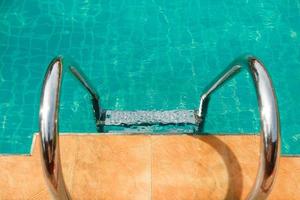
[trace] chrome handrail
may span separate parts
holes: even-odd
[[[89,93],[91,97],[93,109],[94,114],[97,128],[98,133],[99,132],[103,132],[104,130],[105,110],[103,109],[102,108],[100,104],[100,98],[96,91],[91,85],[88,80],[85,76],[83,72],[71,65],[70,68],[69,68],[72,73],[82,85]]]
[[[266,199],[271,192],[279,162],[280,150],[280,127],[279,114],[275,92],[272,83],[271,79],[265,67],[256,57],[250,55],[246,55],[240,57],[232,62],[227,69],[216,78],[204,91],[200,98],[200,103],[199,108],[195,115],[198,121],[199,126],[203,126],[210,95],[226,81],[242,69],[246,68],[252,76],[255,85],[260,113],[261,135],[261,141],[260,160],[259,167],[255,183],[247,197],[248,200],[261,199]]]
[[[227,80],[243,68],[246,67],[251,74],[255,84],[260,111],[261,121],[261,151],[259,168],[255,183],[251,191],[248,196],[248,199],[262,199],[267,198],[272,188],[274,181],[279,160],[280,148],[280,136],[279,115],[275,93],[272,84],[271,80],[266,70],[261,62],[253,56],[243,56],[234,61],[218,78],[207,87],[200,99],[200,105],[199,110],[195,113],[199,126],[204,123],[205,115],[208,104],[209,96]],[[60,159],[59,142],[58,116],[59,108],[59,99],[62,77],[63,67],[62,58],[57,56],[50,64],[44,79],[41,96],[40,113],[40,121],[41,155],[43,168],[47,183],[52,195],[56,199],[71,199],[64,181]],[[90,93],[95,98],[98,96],[94,90],[93,91],[86,80],[80,75],[78,71],[70,69]]]
[[[41,149],[41,153],[42,163],[43,169],[48,186],[54,199],[60,199],[65,200],[70,199],[70,196],[64,181],[60,159],[58,123],[60,90],[62,78],[62,58],[58,57],[53,60],[50,64],[47,71],[42,88],[40,108],[39,118],[40,129]]]
[[[40,130],[41,148],[41,154],[43,169],[46,178],[47,184],[52,194],[55,199],[71,199],[67,189],[63,176],[60,158],[59,141],[59,105],[60,91],[62,79],[63,67],[63,61],[62,57],[58,57],[53,59],[49,65],[45,76],[42,89],[41,96],[39,119]],[[99,97],[95,90],[91,87],[86,78],[73,66],[71,66],[70,69],[92,96],[92,100],[94,112],[97,122],[101,117],[101,109],[99,101]]]

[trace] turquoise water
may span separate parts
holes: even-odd
[[[102,105],[106,108],[123,110],[176,109],[197,109],[199,95],[204,87],[236,57],[246,52],[256,55],[265,63],[273,80],[276,89],[281,117],[282,133],[282,150],[284,154],[300,154],[300,111],[299,107],[300,65],[300,1],[264,0],[245,1],[223,0],[213,2],[209,0],[173,1],[135,0],[123,1],[84,1],[32,0],[20,1],[0,1],[0,153],[29,153],[33,133],[38,131],[38,119],[40,90],[45,71],[51,59],[57,55],[69,56],[76,60],[100,93]],[[214,133],[253,133],[259,131],[259,119],[255,94],[250,77],[247,73],[243,73],[232,80],[212,97],[204,131]],[[70,74],[66,72],[62,88],[60,119],[60,131],[65,132],[96,132],[89,97]]]

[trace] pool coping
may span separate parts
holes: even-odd
[[[126,135],[130,136],[135,135],[162,135],[166,136],[175,135],[183,135],[202,136],[210,136],[208,135],[217,136],[250,136],[259,136],[259,133],[241,133],[237,134],[231,133],[216,133],[218,132],[212,133],[199,134],[179,133],[138,133],[132,132],[134,133],[126,132],[127,133],[121,132],[115,132],[105,133],[105,134],[93,132],[89,133],[85,132],[61,132],[60,135],[63,136],[82,136],[86,135],[88,136],[95,135],[95,136],[99,135],[103,136],[104,135]],[[32,156],[34,149],[36,141],[36,139],[39,134],[39,132],[35,132],[33,135],[29,153],[14,154],[6,153],[0,153],[0,156]],[[280,157],[300,157],[300,154],[283,154],[282,151]]]
[[[208,198],[213,192],[220,196],[243,199],[252,185],[257,172],[260,140],[259,135],[247,135],[243,137],[234,137],[230,135],[194,136],[184,134],[168,135],[143,135],[139,134],[121,135],[111,134],[105,135],[78,133],[80,134],[66,133],[60,139],[61,162],[64,172],[64,177],[69,190],[74,197],[98,197],[105,200],[104,197],[128,199],[152,199],[147,197],[152,195],[154,200],[173,195],[185,195],[186,199],[192,194],[196,194],[200,197],[206,194]],[[35,134],[34,146],[32,156],[0,156],[1,177],[3,177],[1,183],[5,189],[0,194],[0,199],[9,199],[13,195],[16,199],[29,198],[50,199],[42,171],[40,154],[41,150],[40,135]],[[299,199],[299,170],[300,157],[281,157],[276,183],[269,199],[275,199],[280,198]],[[119,194],[114,191],[124,191]],[[216,188],[216,183],[221,186]]]

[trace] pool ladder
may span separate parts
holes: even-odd
[[[256,57],[249,55],[244,55],[235,60],[213,81],[206,88],[200,98],[199,108],[194,111],[194,120],[197,125],[199,133],[202,131],[205,120],[210,95],[226,81],[243,69],[245,69],[251,74],[256,90],[260,115],[260,120],[261,128],[260,132],[261,138],[261,144],[259,168],[255,182],[247,198],[248,200],[259,199],[266,199],[271,192],[279,162],[280,150],[280,128],[279,115],[275,93],[270,77],[264,66]],[[49,188],[54,199],[71,199],[71,198],[64,181],[60,159],[58,122],[59,100],[62,79],[63,65],[63,57],[56,57],[49,65],[44,79],[41,96],[39,120],[41,144],[41,156],[44,174]],[[99,95],[91,86],[81,71],[72,65],[70,65],[70,70],[77,78],[87,90],[91,96],[93,108],[97,126],[99,132],[103,132],[103,128],[105,124],[106,111],[101,108]],[[179,111],[178,115],[182,114]]]

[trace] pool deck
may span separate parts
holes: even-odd
[[[132,200],[155,199],[159,200],[204,199],[245,199],[255,178],[258,165],[259,141],[259,136],[200,136],[178,135],[79,135],[72,134],[60,136],[60,144],[62,161],[65,180],[73,199],[128,199]],[[42,172],[40,161],[40,143],[38,135],[33,146],[32,156],[0,156],[0,199],[50,199]],[[269,199],[300,199],[300,157],[281,157],[276,183]]]

